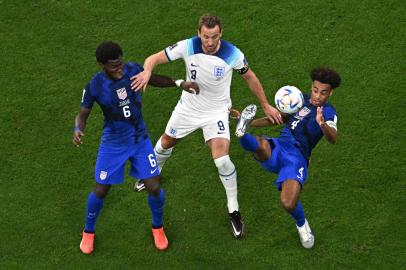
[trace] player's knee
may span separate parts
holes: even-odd
[[[154,151],[156,156],[167,156],[171,155],[172,152],[174,147],[172,146],[171,148],[170,144],[165,144],[164,141],[164,136],[162,136],[158,141],[155,146]]]
[[[93,191],[96,197],[100,199],[104,199],[106,197],[111,186],[112,185],[104,185],[96,184],[96,185]]]
[[[289,212],[293,212],[295,210],[296,206],[296,201],[294,199],[286,197],[281,196],[281,203],[285,210]]]
[[[147,191],[150,195],[154,196],[158,196],[160,192],[160,181],[159,177],[155,177],[153,178],[152,178],[144,180],[144,183]]]
[[[176,139],[168,136],[168,135],[165,134],[161,136],[156,145],[156,147],[158,150],[165,151],[169,151],[171,152],[177,141]]]
[[[227,175],[231,174],[235,171],[235,167],[229,156],[230,155],[226,155],[216,159],[214,159],[215,164],[218,169],[219,174],[222,175]]]
[[[267,140],[262,137],[257,137],[258,143],[259,141],[259,146],[255,154],[256,159],[257,159],[260,161],[268,160],[270,158],[271,152],[271,148],[269,143],[268,140]]]

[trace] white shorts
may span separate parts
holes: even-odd
[[[228,111],[205,114],[203,113],[199,115],[195,112],[192,114],[185,112],[179,112],[178,110],[174,110],[168,123],[166,127],[165,132],[168,136],[178,139],[185,137],[199,128],[203,130],[203,135],[206,142],[213,138],[225,138],[230,141],[229,122],[229,113]]]

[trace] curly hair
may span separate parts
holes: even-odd
[[[310,78],[311,76],[312,81],[316,81],[316,80],[322,83],[331,85],[332,90],[333,89],[338,88],[341,82],[341,78],[339,74],[336,71],[326,67],[318,67],[313,69],[310,73]]]
[[[115,60],[122,56],[123,56],[123,52],[121,48],[118,44],[111,41],[107,41],[102,43],[97,47],[96,52],[96,56],[97,62],[104,64],[105,64],[110,60]]]

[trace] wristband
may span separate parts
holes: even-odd
[[[181,87],[181,83],[185,81],[181,79],[179,79],[175,81],[175,83],[177,87]]]
[[[76,132],[81,132],[81,129],[78,127],[74,127],[73,131]]]

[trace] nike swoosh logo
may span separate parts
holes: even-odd
[[[195,67],[199,67],[200,66],[193,63],[191,63],[191,66]]]
[[[150,171],[152,175],[154,172],[155,174],[155,171],[159,168],[155,168],[155,169]]]
[[[237,236],[241,234],[241,231],[238,231],[232,222],[231,224],[233,228],[233,232],[234,230],[235,235],[237,235]]]
[[[217,134],[225,134],[225,132],[217,132]]]

